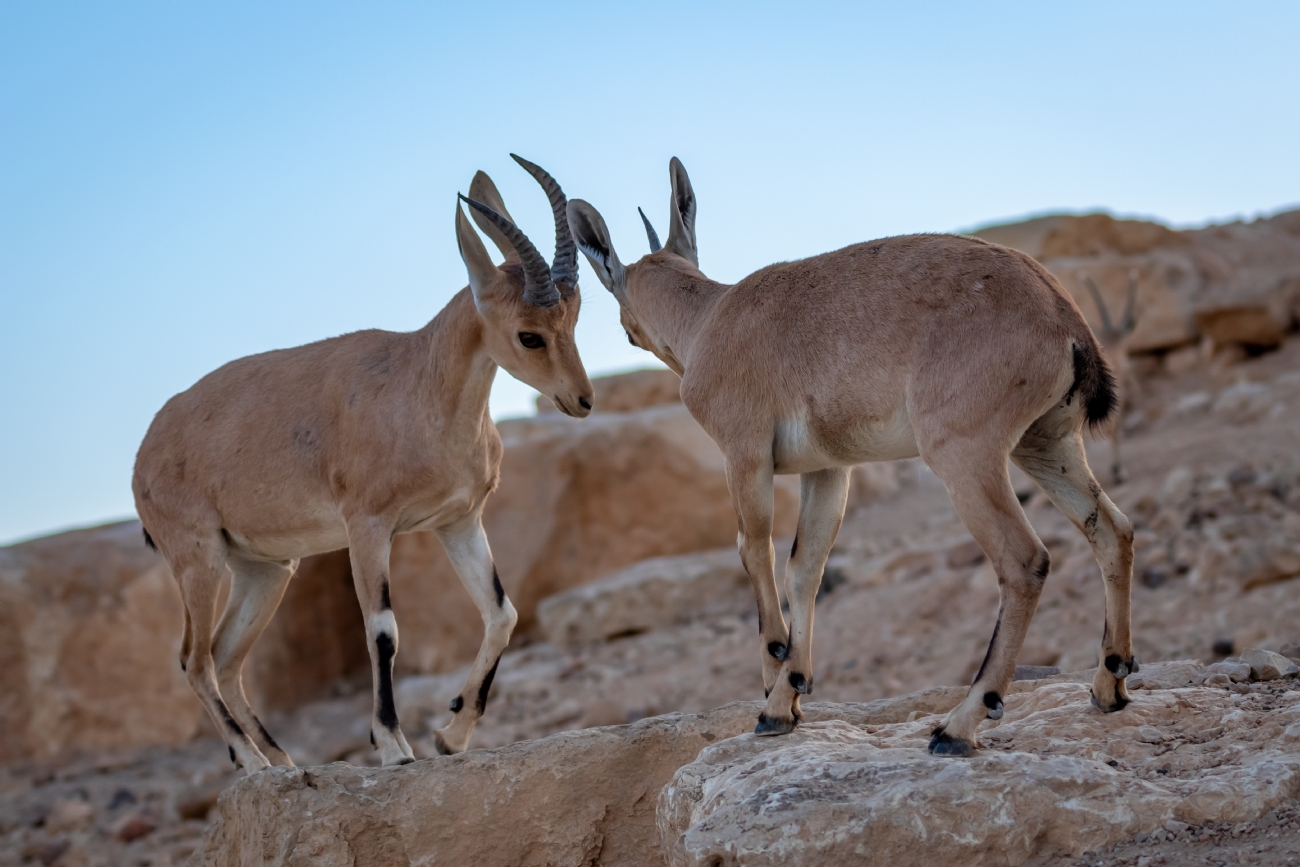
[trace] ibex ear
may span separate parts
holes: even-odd
[[[696,208],[696,198],[685,168],[677,157],[673,157],[670,162],[670,176],[672,188],[670,207],[670,228],[665,248],[683,257],[698,267],[698,257],[695,230]]]
[[[483,304],[493,298],[495,288],[499,285],[496,279],[500,272],[492,260],[482,242],[462,210],[457,201],[456,234],[458,249],[467,269],[470,285],[476,304],[481,309]]]
[[[567,204],[567,216],[570,230],[578,247],[584,254],[600,281],[616,298],[622,305],[625,301],[626,271],[613,248],[605,222],[597,210],[588,203],[580,199],[571,199]]]
[[[487,205],[511,222],[515,222],[506,209],[501,196],[494,183],[486,173],[477,171],[471,183],[468,198]],[[476,210],[472,210],[470,215],[480,230],[490,238],[504,257],[505,263],[519,263],[519,255],[500,230]]]

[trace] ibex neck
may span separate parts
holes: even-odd
[[[658,265],[637,275],[635,293],[632,300],[637,320],[659,340],[667,356],[660,358],[671,367],[680,366],[679,375],[689,366],[700,329],[708,319],[715,303],[731,287],[708,279],[697,271]]]
[[[445,425],[480,424],[487,418],[490,393],[498,366],[489,355],[483,340],[483,328],[470,290],[465,288],[454,296],[448,304],[419,333],[426,341],[428,364],[422,388],[436,415]]]

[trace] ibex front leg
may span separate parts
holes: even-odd
[[[367,644],[371,660],[374,706],[371,729],[371,738],[384,766],[405,764],[414,761],[414,755],[400,729],[394,700],[393,683],[394,662],[398,646],[398,630],[391,604],[388,575],[392,530],[387,524],[376,519],[367,518],[347,523],[354,584],[365,622]]]
[[[485,632],[479,652],[462,691],[451,703],[452,723],[435,734],[435,743],[440,753],[457,753],[467,749],[474,726],[484,713],[488,695],[502,654],[508,643],[517,620],[517,614],[500,581],[481,522],[479,512],[459,524],[440,530],[439,534],[450,561],[482,616]]]
[[[846,468],[831,468],[801,476],[801,507],[797,532],[787,568],[786,583],[791,615],[787,656],[755,731],[759,734],[782,734],[791,730],[800,718],[799,695],[811,693],[813,688],[813,664],[812,651],[814,608],[826,561],[841,524],[847,498],[850,470]]]
[[[788,652],[789,633],[781,609],[774,576],[774,553],[771,538],[773,519],[773,466],[770,452],[762,458],[749,456],[727,458],[727,477],[739,526],[738,547],[743,564],[752,582],[758,608],[760,651],[763,667],[765,694],[769,695],[776,684]],[[796,720],[789,719],[789,728],[793,728]]]

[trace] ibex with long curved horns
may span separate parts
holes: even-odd
[[[1115,484],[1120,484],[1127,478],[1121,455],[1121,449],[1125,411],[1138,396],[1139,388],[1129,355],[1129,343],[1137,323],[1135,306],[1139,273],[1133,269],[1129,272],[1125,306],[1118,324],[1112,322],[1109,311],[1096,284],[1090,276],[1084,275],[1083,279],[1097,307],[1102,326],[1097,336],[1114,371],[1117,384],[1116,395],[1117,412],[1107,423],[1111,449],[1111,467],[1112,479]]]
[[[845,506],[851,465],[921,456],[946,485],[958,513],[995,568],[1002,588],[998,624],[969,695],[934,732],[929,747],[936,754],[963,756],[975,749],[978,722],[1003,715],[1003,699],[1050,564],[1048,552],[1029,525],[1008,478],[1008,456],[1033,477],[1090,541],[1105,578],[1107,604],[1102,657],[1092,688],[1093,702],[1104,711],[1116,711],[1128,702],[1123,679],[1137,668],[1131,648],[1129,604],[1133,526],[1097,486],[1085,460],[1081,430],[1106,420],[1115,406],[1111,371],[1078,308],[1050,274],[1027,255],[972,238],[928,234],[889,238],[763,269],[731,286],[711,281],[698,270],[695,195],[681,162],[671,161],[670,232],[661,250],[651,229],[652,254],[624,267],[598,211],[577,199],[567,206],[573,235],[602,282],[620,302],[622,323],[633,343],[652,352],[681,376],[681,400],[722,449],[740,530],[739,549],[756,591],[764,681],[769,696],[755,733],[791,732],[800,719],[799,697],[813,689],[813,603]],[[773,474],[801,474],[802,504],[786,577],[791,621],[787,628],[775,585],[772,543]]]
[[[465,750],[517,618],[497,575],[481,521],[484,502],[497,483],[502,444],[488,412],[489,394],[498,365],[549,396],[562,411],[581,418],[591,411],[592,388],[577,352],[573,333],[579,311],[577,251],[566,224],[564,195],[552,177],[530,162],[514,158],[541,183],[553,205],[557,240],[555,263],[550,267],[509,216],[492,181],[480,171],[470,188],[474,219],[507,258],[496,267],[457,203],[456,236],[470,281],[427,326],[413,333],[362,331],[304,346],[251,356],[223,366],[168,402],[155,418],[138,453],[132,488],[148,542],[162,551],[179,584],[186,614],[180,664],[238,764],[249,771],[293,763],[259,722],[242,691],[241,668],[250,648],[271,618],[302,556],[348,547],[372,665],[374,704],[370,735],[385,766],[414,760],[398,722],[391,681],[398,639],[388,580],[390,546],[396,533],[435,530],[485,622],[485,636],[462,693],[452,702],[453,721],[434,736],[441,752]],[[230,573],[231,594],[219,624],[214,621],[219,584]]]

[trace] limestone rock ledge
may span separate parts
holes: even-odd
[[[1083,853],[1161,827],[1167,822],[1250,821],[1300,796],[1300,691],[1291,677],[1268,684],[1204,686],[1211,675],[1191,661],[1148,665],[1133,680],[1133,704],[1119,713],[1103,716],[1088,704],[1087,672],[1013,684],[1002,722],[983,727],[983,749],[971,760],[934,759],[924,749],[932,726],[965,695],[961,687],[943,687],[866,704],[807,703],[804,726],[786,738],[756,738],[749,734],[761,702],[737,702],[704,714],[659,716],[623,726],[594,728],[382,770],[337,764],[301,769],[272,769],[242,780],[220,797],[217,817],[191,863],[195,865],[406,865],[410,864],[615,865],[983,864],[1018,865],[1043,855]]]
[[[832,721],[807,724],[785,739],[739,737],[707,747],[696,761],[682,768],[660,794],[658,812],[661,847],[670,865],[896,865],[1018,865],[1045,855],[1079,855],[1164,826],[1169,819],[1190,824],[1250,821],[1300,795],[1300,691],[1259,698],[1198,686],[1138,692],[1126,710],[1106,716],[1089,707],[1086,684],[1056,683],[1007,699],[1004,720],[982,733],[984,748],[968,761],[934,758],[924,750],[937,716],[871,730]]]

